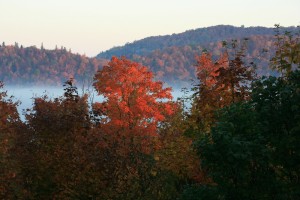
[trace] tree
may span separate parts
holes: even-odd
[[[162,83],[157,81],[153,81],[153,75],[146,67],[134,62],[129,61],[124,57],[120,59],[113,57],[107,65],[95,75],[95,81],[94,86],[99,95],[102,95],[104,98],[103,102],[96,102],[93,107],[95,112],[98,116],[100,121],[100,125],[104,132],[117,136],[120,140],[123,136],[125,140],[139,139],[143,147],[147,147],[146,143],[154,137],[158,136],[157,131],[158,124],[165,119],[165,116],[170,115],[174,112],[175,106],[170,100],[172,99],[171,88],[163,88]]]
[[[173,114],[176,107],[172,101],[171,88],[163,88],[162,82],[153,81],[153,74],[144,66],[126,59],[125,57],[119,58],[113,57],[107,65],[95,75],[95,81],[94,86],[99,95],[103,96],[103,101],[94,103],[93,107],[94,117],[99,136],[98,147],[106,161],[104,163],[106,171],[103,176],[110,180],[104,192],[106,196],[111,199],[119,198],[124,199],[141,198],[148,199],[158,198],[161,194],[166,195],[162,191],[163,186],[158,181],[166,178],[166,176],[158,170],[153,154],[155,149],[159,148],[159,142],[158,125],[168,117]]]
[[[161,143],[161,148],[155,152],[155,156],[154,157],[157,161],[157,165],[161,168],[168,171],[172,172],[178,179],[178,186],[179,190],[182,189],[185,184],[198,182],[199,183],[205,183],[208,181],[207,178],[201,169],[199,160],[196,152],[193,146],[193,139],[187,135],[185,131],[188,125],[184,112],[180,109],[173,115],[167,118],[165,122],[160,126]],[[181,107],[182,102],[178,102],[179,108]]]
[[[249,97],[249,93],[251,82],[254,78],[254,74],[252,66],[248,66],[244,62],[245,43],[239,44],[234,40],[230,43],[232,47],[227,47],[227,43],[224,41],[225,51],[218,60],[214,61],[211,54],[203,52],[201,56],[197,57],[197,77],[200,82],[195,88],[196,92],[194,96],[192,111],[192,119],[193,117],[199,132],[208,133],[212,124],[215,122],[214,112],[219,109],[229,105],[232,103],[240,102],[245,100]]]
[[[22,184],[20,180],[20,164],[18,161],[19,152],[15,149],[17,148],[19,126],[20,128],[21,123],[17,109],[18,102],[16,103],[12,101],[12,97],[8,98],[6,91],[0,91],[0,198],[3,199],[11,199],[20,198],[20,192]],[[2,90],[3,86],[3,82],[0,82],[0,90]]]
[[[30,193],[30,198],[44,199],[61,198],[75,198],[78,193],[76,182],[83,179],[82,170],[90,165],[85,160],[83,154],[88,152],[82,153],[83,142],[90,128],[89,113],[86,95],[82,97],[78,96],[77,88],[73,85],[72,80],[66,82],[65,93],[63,97],[48,100],[47,96],[35,98],[33,109],[28,111],[26,116],[28,129],[27,136],[29,141],[24,148],[27,154],[23,172],[27,183],[26,188]],[[81,181],[77,184],[81,185]]]
[[[288,76],[280,77],[271,77],[267,78],[265,77],[261,80],[256,82],[254,85],[252,97],[253,106],[259,115],[258,122],[264,125],[262,128],[266,144],[272,151],[270,164],[276,172],[277,181],[279,186],[276,191],[282,191],[279,196],[282,199],[297,199],[300,194],[300,183],[299,179],[300,173],[300,167],[299,163],[300,159],[300,150],[299,146],[300,138],[299,134],[300,128],[300,119],[299,115],[300,111],[299,103],[300,99],[300,70],[296,70],[288,73]]]
[[[273,198],[280,193],[275,190],[276,183],[275,170],[270,167],[271,160],[270,158],[272,150],[267,147],[263,131],[264,129],[258,118],[257,114],[250,104],[237,103],[222,109],[219,113],[216,124],[212,127],[211,134],[205,136],[195,144],[201,160],[201,166],[207,171],[208,176],[212,178],[214,184],[208,185],[202,189],[210,190],[214,189],[218,195],[218,199],[261,199],[265,197]]]
[[[221,97],[219,93],[215,90],[215,86],[217,81],[216,79],[219,74],[218,70],[222,65],[227,66],[228,64],[228,60],[227,55],[222,55],[218,61],[214,62],[212,58],[212,55],[206,52],[202,52],[201,56],[197,57],[197,63],[196,67],[197,73],[197,77],[200,82],[194,89],[196,91],[194,95],[192,109],[191,108],[192,114],[192,119],[196,125],[196,129],[201,132],[208,132],[209,129],[214,120],[214,111],[219,108],[222,107],[221,102]]]
[[[254,70],[253,63],[250,63],[250,65],[247,65],[244,60],[246,44],[247,43],[241,44],[240,43],[241,47],[238,47],[237,41],[232,41],[231,45],[233,53],[232,58],[229,58],[230,52],[226,49],[225,54],[229,54],[227,63],[222,65],[217,71],[218,75],[216,78],[216,83],[215,87],[217,91],[222,94],[220,101],[223,101],[225,106],[233,103],[240,102],[250,99],[249,98],[251,83],[254,79]]]
[[[279,24],[275,24],[275,48],[276,46],[275,56],[271,59],[270,66],[271,68],[276,70],[280,72],[282,76],[288,76],[292,71],[298,67],[299,69],[300,57],[300,32],[296,33],[296,35],[289,31],[285,31],[284,33],[281,32],[281,28]]]
[[[276,69],[283,72],[282,77],[263,77],[253,82],[251,89],[251,96],[250,100],[231,104],[218,111],[216,117],[216,123],[212,126],[210,135],[205,135],[194,144],[201,159],[201,165],[208,173],[214,183],[203,186],[196,186],[188,188],[184,193],[183,198],[192,199],[190,194],[199,195],[198,199],[242,199],[298,199],[300,194],[299,182],[300,170],[299,164],[300,156],[299,142],[300,118],[299,116],[300,110],[299,104],[300,100],[300,70],[289,68],[288,62],[275,63],[271,63],[275,60],[283,60],[288,61],[294,54],[293,48],[299,44],[285,46],[284,42],[275,55],[270,64]],[[299,67],[299,61],[295,60],[289,63]],[[281,52],[291,52],[287,54],[279,53]]]
[[[211,134],[204,137],[195,144],[201,159],[201,164],[215,183],[215,186],[211,185],[205,189],[218,191],[219,195],[225,199],[297,199],[299,196],[299,163],[300,157],[299,140],[300,120],[299,116],[300,110],[298,105],[300,100],[300,74],[298,70],[290,72],[288,77],[274,77],[264,78],[255,82],[252,88],[251,101],[243,103],[236,103],[222,109],[216,119],[217,123],[212,127]]]

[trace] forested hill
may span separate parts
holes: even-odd
[[[246,57],[249,62],[254,62],[257,66],[257,73],[265,75],[273,72],[269,70],[267,63],[273,55],[274,51],[274,28],[258,27],[251,27],[247,28],[243,27],[237,27],[226,25],[221,25],[210,27],[187,31],[183,33],[163,36],[150,37],[119,47],[115,47],[107,51],[98,54],[97,58],[104,58],[108,59],[112,56],[125,56],[130,59],[140,62],[145,65],[150,67],[152,71],[156,74],[157,78],[173,85],[177,83],[181,86],[186,83],[189,84],[190,80],[195,78],[195,56],[200,55],[203,50],[207,50],[214,55],[218,55],[224,50],[222,47],[222,41],[240,40],[241,39],[248,38],[248,46],[246,52]],[[297,27],[289,27],[285,28],[281,28],[281,32],[289,31],[294,32]]]
[[[217,26],[187,31],[183,33],[164,36],[151,37],[127,44],[122,47],[117,47],[99,54],[96,58],[90,58],[83,55],[74,54],[64,48],[52,50],[47,50],[42,47],[37,49],[35,46],[25,48],[17,44],[13,45],[5,45],[3,42],[0,46],[0,81],[7,85],[57,85],[61,86],[66,80],[72,77],[77,83],[90,85],[95,72],[109,61],[112,56],[126,56],[128,59],[139,62],[148,67],[155,73],[157,80],[162,80],[172,86],[182,87],[191,86],[191,79],[195,79],[195,57],[201,54],[203,50],[207,50],[215,56],[219,56],[224,49],[222,46],[222,41],[229,41],[233,39],[237,39],[248,38],[246,55],[246,59],[250,62],[254,62],[257,66],[257,71],[258,75],[274,73],[268,69],[268,63],[274,52],[274,32],[273,28],[256,27],[245,28],[241,27],[223,26]],[[289,31],[294,32],[296,27],[281,28],[282,32]]]
[[[70,78],[74,78],[78,82],[87,84],[91,82],[96,71],[104,65],[106,61],[101,59],[91,58],[81,55],[72,53],[64,48],[52,50],[47,50],[43,48],[39,49],[34,46],[25,48],[16,44],[15,46],[7,45],[3,43],[0,47],[0,81],[3,81],[7,85],[55,85],[62,86],[63,83]]]
[[[261,35],[265,36],[274,34],[273,28],[259,27],[251,27],[247,28],[241,27],[236,27],[228,25],[219,25],[205,28],[201,28],[193,30],[189,30],[183,33],[161,36],[156,36],[150,37],[133,42],[120,47],[115,47],[99,54],[98,54],[97,58],[111,58],[112,55],[118,56],[122,56],[131,57],[136,54],[139,55],[146,55],[151,52],[158,49],[163,49],[175,46],[191,46],[206,45],[212,43],[217,42],[228,39],[236,39],[248,37],[255,35]]]

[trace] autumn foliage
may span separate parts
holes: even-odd
[[[213,59],[212,55],[204,51],[197,59],[196,69],[197,73],[197,77],[200,83],[195,86],[194,90],[196,91],[193,98],[194,98],[192,110],[192,120],[197,124],[195,129],[208,133],[215,120],[215,113],[216,111],[233,103],[241,102],[249,99],[249,96],[251,83],[254,79],[254,69],[252,65],[245,62],[244,47],[244,43],[240,44],[233,40],[228,47],[225,41],[224,44],[224,51],[217,60]]]
[[[114,57],[95,74],[93,85],[101,100],[91,101],[87,94],[80,95],[75,84],[76,80],[71,78],[64,85],[64,96],[53,98],[42,96],[33,98],[33,107],[24,110],[25,120],[21,121],[17,109],[19,102],[8,96],[0,81],[0,199],[136,199],[145,200],[151,199],[166,200],[175,199],[188,200],[195,199],[226,200],[239,199],[294,200],[299,199],[299,178],[300,174],[299,155],[300,106],[299,39],[287,33],[283,36],[277,35],[278,39],[275,56],[269,64],[275,69],[281,72],[281,77],[264,77],[255,79],[252,66],[245,60],[246,51],[241,44],[233,40],[224,46],[218,57],[207,51],[197,56],[194,68],[198,79],[192,97],[185,96],[175,102],[172,98],[170,87],[163,87],[163,83],[155,80],[153,73],[145,66],[122,57]],[[16,64],[8,66],[17,74],[22,70]],[[84,73],[84,66],[79,72]],[[191,107],[186,106],[191,102]]]
[[[172,99],[171,88],[163,88],[162,83],[157,81],[153,81],[153,74],[144,66],[126,59],[124,57],[120,59],[113,57],[109,63],[95,75],[95,81],[94,86],[99,95],[101,95],[105,98],[103,102],[96,102],[93,107],[99,118],[101,127],[106,133],[126,135],[127,134],[149,140],[149,137],[153,137],[158,136],[157,131],[158,124],[165,119],[166,115],[170,115],[174,112],[175,106],[170,100]]]
[[[7,92],[3,90],[3,84],[4,83],[0,82],[0,198],[5,197],[13,199],[17,197],[16,193],[18,188],[18,186],[15,187],[15,183],[21,184],[19,178],[20,164],[16,157],[18,157],[18,151],[16,148],[16,139],[17,141],[19,131],[18,128],[21,124],[17,110],[18,103],[13,102],[12,98],[7,96]]]
[[[2,44],[0,47],[0,80],[4,81],[6,85],[27,85],[50,86],[48,85],[57,86],[61,86],[64,82],[70,78],[74,78],[74,81],[81,84],[87,85],[91,84],[93,76],[102,66],[107,61],[102,59],[90,58],[86,56],[72,53],[64,48],[49,50],[42,48],[40,49],[34,46],[30,47],[24,47],[17,44],[13,45],[8,45]]]

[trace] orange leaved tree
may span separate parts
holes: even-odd
[[[203,53],[201,56],[197,57],[197,77],[200,82],[196,87],[196,93],[194,96],[194,101],[192,111],[196,119],[195,120],[197,124],[201,127],[198,131],[208,133],[212,124],[214,123],[215,111],[231,104],[247,100],[249,97],[251,81],[253,80],[255,75],[252,62],[249,64],[245,63],[245,48],[246,43],[239,44],[234,39],[231,44],[231,50],[224,41],[225,48],[225,52],[216,60],[213,59],[211,54],[207,53]]]
[[[133,140],[138,138],[143,139],[138,142],[146,142],[150,138],[157,135],[157,127],[159,123],[164,120],[166,115],[171,115],[174,111],[174,105],[170,100],[172,99],[171,88],[163,88],[162,82],[157,81],[153,81],[153,74],[144,66],[126,59],[125,57],[120,58],[113,57],[107,65],[95,75],[95,81],[94,86],[99,95],[104,96],[104,101],[93,104],[94,110],[97,114],[102,130],[108,134],[112,134],[116,137]]]
[[[99,95],[103,97],[102,101],[93,104],[93,109],[96,121],[98,124],[94,130],[98,131],[99,143],[99,148],[106,154],[103,164],[106,165],[107,176],[109,180],[109,185],[105,192],[114,191],[118,191],[113,194],[107,194],[110,199],[130,199],[139,197],[141,198],[150,195],[153,200],[158,198],[152,196],[161,192],[161,188],[158,184],[160,176],[154,163],[152,152],[158,147],[158,130],[159,123],[165,120],[167,115],[173,115],[176,104],[172,102],[171,88],[163,88],[163,82],[153,81],[153,74],[144,66],[126,59],[125,57],[119,58],[113,57],[107,65],[95,75],[95,81],[94,86]],[[109,162],[104,161],[109,160]]]

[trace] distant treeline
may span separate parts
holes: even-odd
[[[272,56],[274,56],[274,39],[275,28],[258,27],[251,27],[247,28],[243,27],[237,27],[226,25],[216,26],[196,29],[187,31],[183,33],[163,36],[150,37],[124,45],[120,47],[115,47],[107,51],[99,53],[97,58],[102,58],[109,59],[113,56],[124,56],[135,61],[140,62],[145,65],[150,67],[152,71],[156,74],[157,78],[173,85],[177,84],[182,86],[190,84],[190,79],[196,79],[195,68],[196,60],[196,56],[201,54],[202,51],[210,51],[214,56],[218,56],[223,52],[222,41],[241,40],[248,39],[247,49],[247,53],[246,57],[249,63],[252,62],[257,65],[257,73],[260,75],[276,74],[268,68],[268,62]],[[295,27],[290,27],[286,28],[281,28],[281,32],[294,32],[298,29]]]
[[[90,58],[83,55],[74,54],[62,47],[54,50],[47,50],[43,48],[30,47],[24,48],[16,43],[15,45],[0,45],[0,80],[7,85],[22,85],[26,84],[35,85],[62,85],[64,81],[72,77],[77,82],[87,85],[91,85],[93,75],[100,69],[114,56],[124,56],[129,59],[141,63],[149,68],[155,75],[156,80],[161,80],[173,86],[180,87],[190,86],[192,80],[196,80],[196,57],[206,51],[210,52],[215,59],[225,51],[223,41],[229,41],[236,40],[240,42],[247,40],[247,44],[245,48],[247,49],[246,62],[255,64],[257,75],[273,75],[277,74],[269,69],[268,64],[275,51],[274,46],[275,39],[274,34],[275,32],[273,28],[257,27],[243,28],[245,27],[221,26],[210,27],[187,31],[183,33],[166,36],[149,37],[126,45],[121,47],[116,47],[101,53],[95,58]],[[298,28],[292,27],[287,28],[281,28],[281,32],[295,31]]]
[[[100,69],[104,64],[106,62],[100,59],[92,58],[77,54],[74,54],[64,48],[52,50],[39,49],[34,46],[25,48],[17,44],[6,46],[3,42],[0,48],[0,79],[7,85],[22,85],[26,84],[31,85],[57,85],[61,86],[63,82],[70,78],[74,78],[78,82],[88,84],[91,80],[96,71]]]

